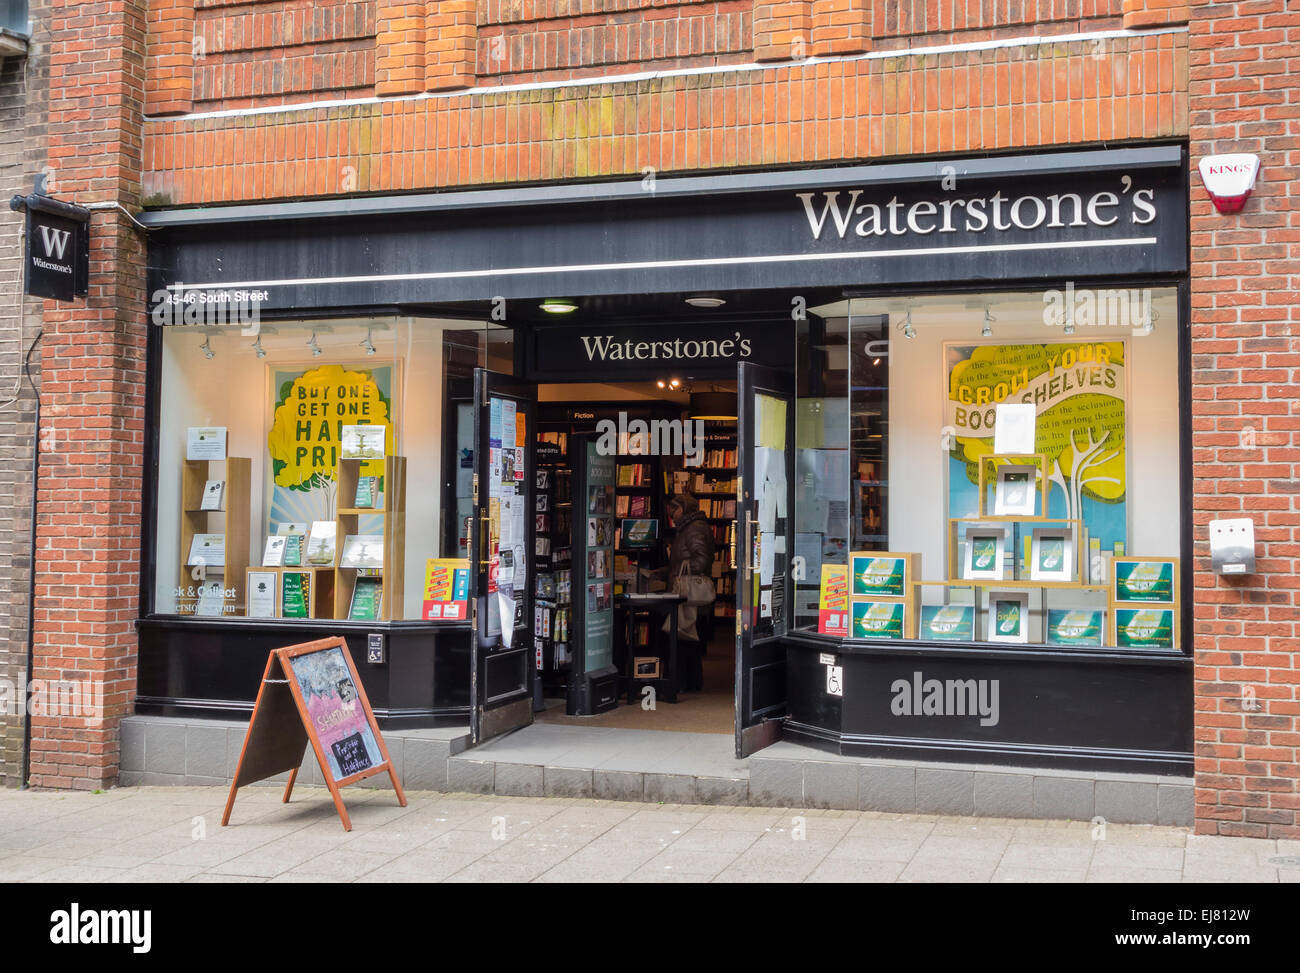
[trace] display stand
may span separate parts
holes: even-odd
[[[572,572],[571,559],[573,512],[571,472],[567,466],[564,449],[557,441],[567,435],[539,431],[536,445],[534,531],[533,559],[535,572],[534,627],[534,664],[541,676],[537,682],[544,688],[556,688],[555,675],[569,669],[572,590]]]
[[[209,582],[214,574],[221,578],[223,586],[222,617],[244,614],[246,571],[249,562],[251,459],[244,457],[228,457],[224,460],[185,460],[182,467],[179,587],[186,592],[193,587],[197,593],[177,599],[177,614],[195,615],[198,605],[197,589],[201,579],[194,576],[194,566],[188,563],[193,539],[196,534],[221,534],[223,538],[223,564],[206,566],[202,573]],[[219,508],[211,510],[200,509],[206,484],[214,480],[225,480]]]
[[[338,463],[337,486],[336,537],[338,565],[334,569],[332,617],[341,620],[348,619],[358,576],[364,574],[381,577],[382,589],[378,618],[384,620],[403,617],[405,513],[406,495],[406,457],[389,456],[384,458],[384,479],[382,491],[377,494],[375,506],[362,508],[351,506],[355,499],[362,466],[377,460],[341,458]],[[362,533],[359,526],[365,517],[382,518],[383,562],[381,569],[368,569],[341,566],[347,538]]]

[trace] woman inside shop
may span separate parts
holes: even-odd
[[[668,566],[656,572],[667,580],[670,590],[686,595],[688,584],[702,585],[686,580],[691,576],[707,581],[711,603],[713,588],[710,573],[715,551],[714,537],[708,520],[700,510],[698,500],[690,493],[678,493],[669,499],[666,506],[666,515],[675,532],[672,540]],[[678,607],[678,658],[680,670],[679,683],[683,691],[700,691],[703,687],[702,657],[705,645],[697,628],[700,612],[708,613],[711,607],[683,604]]]

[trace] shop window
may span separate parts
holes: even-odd
[[[1089,288],[1064,284],[1039,292],[854,299],[820,308],[800,341],[799,481],[796,489],[797,549],[840,570],[799,584],[798,627],[863,638],[898,638],[1061,647],[1181,648],[1181,526],[1178,310],[1175,288]],[[845,604],[834,600],[843,584],[849,588]],[[824,611],[828,589],[836,612]]]
[[[168,326],[162,337],[154,565],[154,612],[161,614],[229,618],[389,620],[423,618],[423,590],[428,559],[463,556],[456,546],[454,485],[443,435],[444,388],[465,370],[488,363],[494,343],[483,323],[390,317],[213,327]],[[440,483],[452,482],[451,509]],[[453,363],[446,352],[452,345],[460,349]]]

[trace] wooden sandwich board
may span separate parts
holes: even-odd
[[[290,775],[282,800],[288,802],[309,742],[346,831],[351,831],[351,823],[340,794],[340,788],[387,771],[401,806],[407,802],[343,637],[333,637],[273,650],[270,654],[249,725],[221,823],[228,825],[238,788],[288,771]]]

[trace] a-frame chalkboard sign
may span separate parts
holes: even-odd
[[[340,795],[340,788],[383,772],[388,772],[401,807],[407,802],[343,637],[334,637],[273,650],[269,656],[222,820],[223,827],[228,824],[238,788],[286,772],[291,772],[282,800],[288,802],[309,742],[312,747],[346,832],[351,830],[351,822]]]

